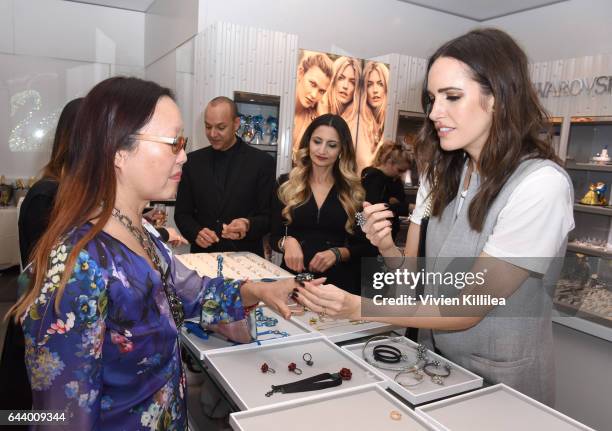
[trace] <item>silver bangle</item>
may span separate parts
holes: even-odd
[[[406,259],[405,253],[403,248],[399,247],[396,246],[396,249],[401,253],[401,257],[402,259],[400,263],[397,267],[393,268],[391,268],[385,263],[385,259],[386,259],[384,256],[380,255],[380,259],[377,261],[382,262],[383,270],[387,271],[391,270],[392,271],[403,267]],[[396,257],[389,257],[389,259],[394,258]]]
[[[433,383],[440,385],[444,385],[444,379],[450,376],[451,372],[451,366],[447,363],[443,364],[442,365],[440,361],[435,361],[427,363],[423,366],[423,372],[428,375],[431,379]],[[428,370],[428,367],[440,368],[441,367],[445,369],[446,373],[442,374],[433,372],[430,370]]]
[[[419,369],[413,369],[411,370],[407,370],[401,371],[395,375],[394,380],[395,382],[404,387],[412,387],[416,386],[420,384],[424,381],[424,376]],[[403,375],[409,376],[414,379],[414,383],[410,383],[402,382],[399,378]]]

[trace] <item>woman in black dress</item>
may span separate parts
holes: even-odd
[[[303,135],[296,155],[295,166],[289,174],[280,177],[273,198],[272,233],[272,244],[275,250],[283,254],[283,267],[297,273],[308,272],[327,277],[327,281],[351,292],[359,292],[360,258],[377,254],[355,223],[355,215],[362,206],[364,192],[356,172],[355,156],[350,129],[342,117],[332,114],[325,114],[313,120]]]
[[[402,177],[414,163],[414,158],[410,149],[406,144],[386,141],[379,147],[372,165],[364,169],[361,174],[362,185],[366,193],[365,201],[372,204],[381,203],[387,203],[394,216],[392,222],[392,237],[395,238],[400,228],[399,216],[408,216],[408,205],[404,191],[404,184]]]

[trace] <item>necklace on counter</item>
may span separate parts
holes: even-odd
[[[139,243],[144,250],[158,272],[159,272],[164,292],[168,301],[171,313],[177,329],[181,327],[184,321],[184,312],[182,303],[176,294],[167,284],[167,278],[164,273],[159,255],[155,249],[155,246],[147,230],[143,228],[142,232],[134,226],[130,218],[120,212],[117,208],[113,208],[112,213],[112,217],[122,224],[128,231]]]

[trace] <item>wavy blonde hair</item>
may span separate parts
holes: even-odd
[[[373,153],[383,135],[388,91],[389,71],[386,65],[380,62],[371,61],[366,64],[364,69],[361,92],[360,123],[359,127],[366,127],[366,136],[373,146],[371,150]],[[379,108],[373,108],[368,104],[367,97],[367,84],[369,76],[373,71],[377,71],[379,74],[384,86],[384,101]]]
[[[309,181],[312,173],[312,162],[310,158],[309,146],[311,137],[314,131],[321,126],[333,127],[338,133],[340,140],[340,154],[333,167],[333,176],[339,199],[347,215],[347,221],[344,229],[350,234],[354,234],[355,215],[361,208],[365,197],[365,193],[356,170],[355,154],[350,130],[346,122],[341,116],[334,114],[325,114],[314,119],[305,131],[296,154],[295,166],[289,174],[289,179],[279,187],[278,196],[284,207],[281,212],[288,226],[293,222],[293,209],[305,204],[312,197],[312,192]]]
[[[329,113],[341,115],[343,119],[349,123],[353,121],[358,114],[359,104],[359,90],[361,86],[361,66],[359,60],[349,57],[337,57],[333,64],[333,73],[330,85],[326,95],[326,100],[329,111]],[[353,91],[353,101],[345,105],[338,100],[335,89],[335,86],[340,76],[348,67],[352,67],[355,75],[355,85]]]

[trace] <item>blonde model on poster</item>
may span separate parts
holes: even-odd
[[[330,86],[327,92],[319,105],[319,115],[329,113],[339,115],[346,121],[349,126],[354,145],[356,141],[357,124],[359,105],[359,88],[361,80],[361,60],[345,56],[341,56],[336,59],[333,64],[333,73]]]
[[[332,76],[332,61],[326,54],[305,51],[298,67],[297,75],[295,112],[293,134],[293,147],[295,152],[304,132],[313,119],[318,116],[318,105],[325,94],[330,84]]]
[[[382,142],[387,101],[389,72],[387,67],[384,63],[371,61],[367,63],[364,69],[361,96],[361,105],[359,115],[358,136],[356,145],[356,154],[358,169],[360,170],[371,164],[379,144]]]

